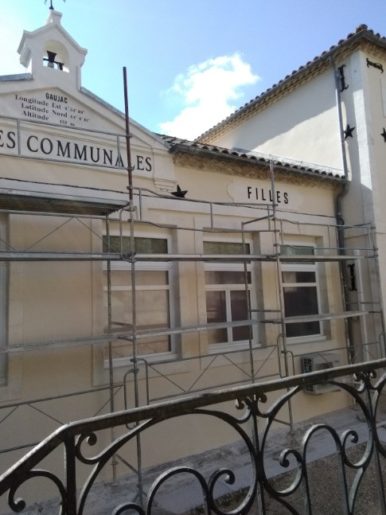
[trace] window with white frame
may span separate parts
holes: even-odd
[[[247,271],[242,263],[214,263],[205,264],[206,311],[207,317],[207,323],[214,323],[225,324],[231,322],[248,321],[250,317],[248,311],[251,300],[251,264],[247,262]],[[234,327],[230,325],[227,327],[212,329],[207,332],[209,345],[245,343],[249,341],[251,325],[247,324]],[[250,245],[237,242],[215,241],[204,241],[204,254],[250,254]]]
[[[169,328],[171,315],[170,266],[168,262],[153,262],[137,262],[135,266],[135,285],[136,331],[147,330],[154,333]],[[111,262],[111,310],[112,326],[115,330],[130,331],[133,327],[133,297],[131,268],[126,262]],[[156,334],[145,339],[141,338],[137,339],[137,355],[158,355],[171,352],[171,343],[170,336]],[[134,237],[136,254],[168,254],[168,239],[156,237]],[[109,238],[105,237],[103,241],[104,251],[128,253],[130,249],[130,237],[110,236]],[[132,356],[132,345],[130,341],[122,341],[113,343],[113,359],[126,358]],[[108,302],[107,271],[105,271],[106,276],[105,287],[105,293],[106,307]]]
[[[300,259],[299,262],[285,263],[282,266],[282,282],[284,302],[285,317],[299,316],[316,315],[319,313],[319,284],[316,262],[302,262]],[[318,321],[298,321],[300,322],[286,324],[286,336],[290,338],[313,336],[321,335],[321,323]],[[298,256],[307,255],[312,255],[316,252],[313,246],[289,245],[281,245],[281,254]]]

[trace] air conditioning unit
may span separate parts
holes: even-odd
[[[341,362],[339,355],[334,353],[322,353],[318,354],[304,355],[300,357],[301,371],[304,374],[312,372],[319,371],[340,366]],[[321,383],[319,384],[309,384],[304,386],[304,393],[319,394],[326,393],[339,390],[334,385]]]

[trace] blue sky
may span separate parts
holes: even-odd
[[[54,0],[54,7],[63,13],[62,25],[89,52],[82,73],[82,85],[123,111],[122,67],[126,66],[128,70],[130,113],[134,119],[149,129],[182,137],[193,138],[226,116],[235,109],[352,32],[361,23],[386,36],[386,0],[115,0]],[[45,5],[43,0],[0,0],[0,74],[23,72],[16,52],[23,30],[33,30],[43,25],[47,19],[49,0]]]

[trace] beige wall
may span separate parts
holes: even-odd
[[[36,263],[26,262],[11,264],[10,277],[9,345],[36,345],[39,350],[15,354],[10,363],[17,359],[17,370],[8,386],[0,389],[4,399],[17,401],[87,390],[108,383],[108,371],[103,344],[72,346],[75,339],[102,335],[106,322],[104,303],[103,265],[99,263],[55,262]],[[204,239],[216,239],[226,241],[241,241],[240,224],[266,213],[268,205],[246,207],[214,204],[211,219],[209,202],[245,201],[244,197],[248,187],[270,190],[271,184],[264,170],[260,171],[258,179],[223,172],[222,162],[208,164],[207,170],[202,169],[203,163],[182,163],[177,159],[175,172],[178,183],[188,190],[188,198],[201,198],[203,202],[187,202],[175,199],[143,197],[141,208],[143,223],[136,223],[136,235],[167,236],[170,240],[170,253],[202,253]],[[191,332],[175,339],[175,356],[184,359],[157,365],[158,372],[150,371],[150,398],[161,398],[181,393],[175,384],[188,391],[247,381],[250,370],[249,354],[244,346],[232,357],[239,366],[232,366],[222,355],[202,357],[216,349],[209,349],[206,332]],[[316,244],[321,247],[332,247],[334,243],[334,188],[328,183],[316,179],[292,177],[277,173],[276,188],[290,193],[288,205],[283,205],[278,212],[281,233],[279,243]],[[10,244],[18,250],[61,251],[89,251],[101,249],[101,237],[104,232],[103,223],[64,217],[46,217],[14,214],[9,219]],[[204,264],[199,262],[170,263],[176,326],[186,327],[206,323]],[[254,343],[262,346],[254,351],[254,366],[260,378],[278,376],[279,368],[275,349],[280,330],[278,325],[266,325],[258,323]],[[105,412],[109,407],[107,391],[56,402],[46,401],[47,413],[61,421],[94,415],[106,401]],[[279,288],[275,263],[257,263],[250,264],[254,280],[252,287],[256,303],[263,309],[278,309]],[[321,340],[288,343],[288,348],[295,356],[295,369],[289,373],[300,372],[299,354],[332,350],[344,345],[344,322],[327,322],[325,333]],[[324,304],[327,310],[338,311],[342,310],[338,268],[336,264],[321,264]],[[267,232],[268,222],[264,220],[250,225],[246,234],[255,253],[274,253],[273,232]],[[51,166],[52,176],[58,182],[61,171],[74,181],[78,172],[95,185],[98,180],[91,181],[93,170],[67,165]],[[326,400],[315,400],[303,395],[304,409],[297,407],[296,416],[302,418],[326,408]],[[38,428],[35,412],[23,407],[25,419],[34,424],[36,435],[51,431],[56,422],[44,416],[50,422]],[[327,393],[329,410],[345,405],[344,397]],[[134,405],[132,376],[128,374],[126,386],[129,406]],[[127,363],[114,369],[115,380],[120,382],[131,365]],[[140,402],[146,402],[143,364],[140,364]],[[28,177],[36,179],[42,172],[36,162],[28,170]],[[51,341],[67,341],[68,345],[55,349],[40,346]],[[111,234],[119,234],[119,222],[112,217]],[[117,178],[118,174],[95,172],[96,177]],[[122,394],[115,399],[116,409],[124,408]],[[215,434],[218,445],[226,442],[228,437]],[[124,221],[123,234],[129,235],[129,223]],[[21,442],[28,436],[21,431],[16,437]],[[152,186],[152,179],[142,180],[141,185]],[[17,170],[17,163],[26,161],[14,158],[13,168]],[[194,447],[184,449],[187,454],[194,452]],[[165,458],[159,454],[155,461]]]
[[[336,107],[335,81],[332,69],[328,69],[320,75],[314,77],[307,82],[279,98],[268,106],[263,106],[254,114],[250,115],[210,140],[211,143],[230,148],[240,148],[259,152],[268,155],[272,155],[321,165],[338,169],[342,169],[338,117]]]

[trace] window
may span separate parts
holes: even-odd
[[[168,240],[163,238],[134,237],[134,242],[136,253],[145,254],[164,254],[168,253]],[[103,251],[106,252],[129,253],[131,249],[131,244],[130,237],[126,236],[111,236],[103,238]]]
[[[147,262],[143,263],[137,262],[135,269],[135,289],[136,327],[137,331],[145,330],[154,331],[170,328],[170,272],[168,263]],[[130,266],[123,262],[115,263],[113,261],[111,275],[111,309],[113,330],[131,331],[132,327],[132,309],[133,303]],[[137,347],[137,355],[143,355],[167,353],[171,351],[171,344],[170,337],[160,335],[138,340]],[[138,254],[168,253],[168,240],[164,238],[135,237],[135,249]],[[128,252],[130,248],[130,237],[110,236],[109,240],[104,238],[103,245],[104,251],[121,252]],[[126,358],[132,355],[132,344],[128,341],[114,343],[113,352],[113,358]],[[107,306],[107,276],[105,285],[106,308]]]
[[[49,68],[61,71],[67,72],[69,71],[68,67],[69,59],[68,52],[63,44],[57,41],[51,40],[47,42],[47,45],[44,50],[43,59],[43,66]]]
[[[207,263],[205,268],[206,302],[207,323],[223,323],[249,320],[248,301],[245,284],[247,279],[249,300],[250,300],[251,278],[250,263],[247,264],[247,275],[242,264]],[[234,343],[244,343],[250,340],[250,324],[233,327],[225,327],[208,331],[208,341],[210,345]],[[250,254],[250,244],[243,245],[243,243],[204,241],[204,254]]]
[[[314,262],[303,263],[300,261],[296,263],[287,263],[282,265],[282,279],[285,316],[288,317],[297,316],[314,315],[319,313],[319,290],[316,266]],[[286,337],[301,337],[317,335],[321,335],[321,326],[319,321],[306,321],[286,325]],[[314,255],[314,247],[310,246],[297,246],[281,245],[281,255]]]

